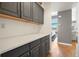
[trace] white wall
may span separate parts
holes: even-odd
[[[77,7],[75,3],[72,8],[72,29],[73,28],[72,32],[73,38],[72,40],[76,40],[77,30],[77,23],[74,23],[73,22],[74,21],[78,22],[77,21]]]
[[[44,24],[41,28],[40,32],[42,33],[46,33],[51,32],[51,12],[49,8],[46,8],[44,14]]]
[[[77,33],[78,39],[78,43],[76,47],[76,56],[79,57],[79,3],[77,3],[76,6],[77,12],[76,13],[77,17],[76,15],[77,21],[77,25],[76,23],[77,29],[78,35]]]
[[[76,31],[79,32],[79,3],[77,3],[73,5],[72,11],[73,15],[72,16],[73,20],[77,20],[76,21],[75,27],[77,28]],[[78,35],[79,37],[79,34]]]
[[[44,2],[42,8],[43,6],[45,10],[44,13],[44,24],[41,29],[40,32],[44,33],[49,32],[49,33],[52,32],[51,21],[52,17],[51,19],[52,13],[52,12],[56,12],[56,10],[54,10],[53,6],[50,5],[53,3],[49,2]]]
[[[79,3],[77,3],[77,14],[76,12],[77,16],[77,28],[78,28],[77,32],[79,32]]]

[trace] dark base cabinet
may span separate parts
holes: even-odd
[[[40,45],[39,45],[35,47],[30,51],[31,53],[31,57],[38,57],[39,56],[40,58],[40,51],[41,53],[40,49]]]
[[[41,39],[42,44],[41,45],[41,53],[42,51],[41,55],[44,57],[46,57],[48,55],[50,48],[50,43],[49,36],[47,36]]]
[[[1,53],[1,57],[46,57],[47,56],[50,49],[50,42],[49,35],[46,36],[32,42],[19,47],[9,51],[2,54]]]
[[[23,53],[25,54],[20,55],[20,57],[30,57],[30,55],[29,51],[27,52]]]

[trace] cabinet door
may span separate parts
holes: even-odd
[[[48,42],[44,41],[46,42],[42,43],[42,54],[40,54],[44,57],[46,57],[47,56],[49,51],[49,47]]]
[[[32,20],[32,2],[22,2],[21,5],[21,17],[27,20]]]
[[[33,20],[34,22],[42,24],[43,22],[43,11],[44,13],[43,8],[41,8],[41,6],[36,3],[33,3]]]
[[[39,23],[38,16],[39,9],[38,11],[38,5],[35,3],[33,3],[33,21]]]
[[[30,56],[29,51],[25,53],[20,56],[21,57],[29,57]]]
[[[2,13],[14,16],[19,17],[20,17],[20,3],[18,2],[1,2],[0,5],[0,13]]]
[[[42,47],[41,52],[41,54],[44,58],[46,56],[45,52],[46,52],[45,48],[46,49],[45,45],[45,41],[43,44],[42,42],[41,49]]]
[[[40,24],[43,24],[44,22],[44,9],[43,8],[39,6],[38,9],[39,10],[38,15],[38,19]]]
[[[49,40],[48,36],[46,36],[42,38],[41,41],[41,54],[43,57],[47,56],[50,48],[50,38]]]
[[[50,48],[50,44],[49,40],[50,39],[46,40],[45,44],[46,50],[45,48],[46,53],[45,51],[46,57],[48,55]]]
[[[40,45],[39,45],[35,47],[31,50],[31,57],[40,57]]]

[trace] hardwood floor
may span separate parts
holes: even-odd
[[[72,45],[71,46],[67,45],[60,44],[56,41],[51,43],[51,48],[49,53],[49,57],[74,57],[75,55],[76,43],[75,41],[72,41]]]

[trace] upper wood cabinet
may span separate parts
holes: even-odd
[[[42,7],[38,4],[34,2],[33,5],[33,21],[39,23],[43,24],[44,11]]]
[[[38,15],[39,23],[43,24],[44,22],[43,18],[44,20],[44,9],[41,7],[38,8],[39,12]]]
[[[32,20],[34,22],[41,24],[43,24],[44,10],[38,3],[34,2],[0,2],[0,13],[4,13],[5,14],[14,16],[22,18],[26,20]]]
[[[32,2],[22,2],[21,5],[21,18],[28,19],[28,20],[32,20]]]
[[[14,16],[19,17],[20,17],[20,3],[18,2],[1,2],[0,5],[0,13],[2,13]]]

